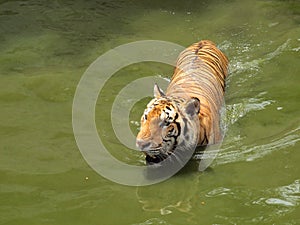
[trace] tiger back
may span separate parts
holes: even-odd
[[[222,132],[220,126],[220,110],[224,103],[225,82],[228,72],[228,58],[217,48],[213,42],[207,40],[203,40],[190,46],[180,54],[177,61],[175,70],[170,83],[165,94],[172,96],[196,98],[200,100],[200,110],[199,114],[200,124],[200,129],[199,146],[203,146],[209,144],[214,144],[220,142],[222,137]]]

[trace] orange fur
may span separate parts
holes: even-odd
[[[213,42],[207,40],[203,40],[190,46],[181,53],[177,61],[176,67],[169,86],[166,92],[166,95],[186,97],[197,97],[200,101],[200,110],[199,114],[200,124],[200,130],[199,145],[207,145],[209,139],[211,143],[219,142],[221,138],[219,123],[219,111],[222,106],[225,87],[225,81],[228,71],[228,58],[217,48]]]

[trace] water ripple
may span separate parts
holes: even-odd
[[[221,150],[216,160],[216,164],[221,165],[219,164],[224,164],[241,161],[252,161],[263,157],[271,153],[271,152],[280,150],[287,147],[292,146],[300,140],[300,126],[295,129],[286,133],[281,137],[272,140],[268,143],[260,145],[244,146],[238,147],[236,143],[232,143],[232,145],[226,149],[221,149]]]
[[[273,51],[261,58],[253,59],[251,62],[247,59],[241,59],[241,57],[237,57],[233,58],[231,62],[230,67],[231,76],[234,76],[242,72],[249,71],[258,71],[261,65],[262,64],[273,59],[274,58],[278,56],[285,51],[289,49],[289,43],[292,39],[287,39],[283,44],[279,46]],[[240,53],[246,52],[248,51],[248,47],[245,43],[244,45],[246,46],[238,48],[238,55],[240,51]],[[257,45],[258,48],[260,48],[260,45]]]

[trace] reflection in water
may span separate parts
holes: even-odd
[[[141,187],[136,188],[136,195],[139,202],[143,210],[149,212],[165,216],[171,214],[179,214],[184,217],[188,220],[192,220],[193,214],[193,206],[195,201],[203,202],[198,189],[197,188],[199,184],[199,179],[198,175],[194,176],[190,179],[184,181],[184,183],[180,182],[180,181],[184,175],[176,175],[171,179],[153,186]]]
[[[152,218],[145,221],[146,222],[131,224],[134,225],[168,225],[170,224],[162,219],[156,218]]]
[[[170,183],[166,184],[166,186],[161,185],[159,189],[155,188],[143,187],[137,189],[137,197],[142,206],[143,210],[147,211],[156,212],[161,215],[184,213],[180,215],[185,218],[192,224],[198,224],[202,219],[193,214],[193,210],[201,208],[201,205],[203,210],[206,208],[206,202],[211,202],[211,199],[222,204],[226,202],[230,203],[235,202],[243,209],[256,207],[258,212],[267,212],[267,215],[262,216],[258,213],[252,214],[249,212],[248,219],[243,218],[242,215],[235,217],[231,217],[223,215],[216,215],[216,217],[233,223],[256,222],[267,222],[279,216],[283,216],[293,211],[300,203],[300,184],[299,180],[295,180],[292,184],[275,188],[271,188],[263,190],[259,190],[252,188],[245,188],[235,187],[231,188],[223,187],[219,187],[209,190],[201,190],[201,186],[194,180],[184,186],[186,187],[185,191],[180,185],[167,190],[162,189],[170,185]],[[147,223],[140,223],[143,224],[154,224],[156,223]],[[166,222],[158,220],[161,222]]]

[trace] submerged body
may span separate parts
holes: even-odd
[[[220,142],[222,138],[222,132],[220,126],[220,111],[224,101],[225,81],[228,69],[228,61],[226,56],[210,41],[201,41],[192,45],[183,51],[179,56],[177,61],[175,70],[165,94],[155,84],[154,91],[154,97],[147,106],[141,120],[141,129],[137,136],[136,144],[147,156],[147,161],[155,162],[159,162],[171,154],[178,148],[182,150],[196,146],[203,146]]]

